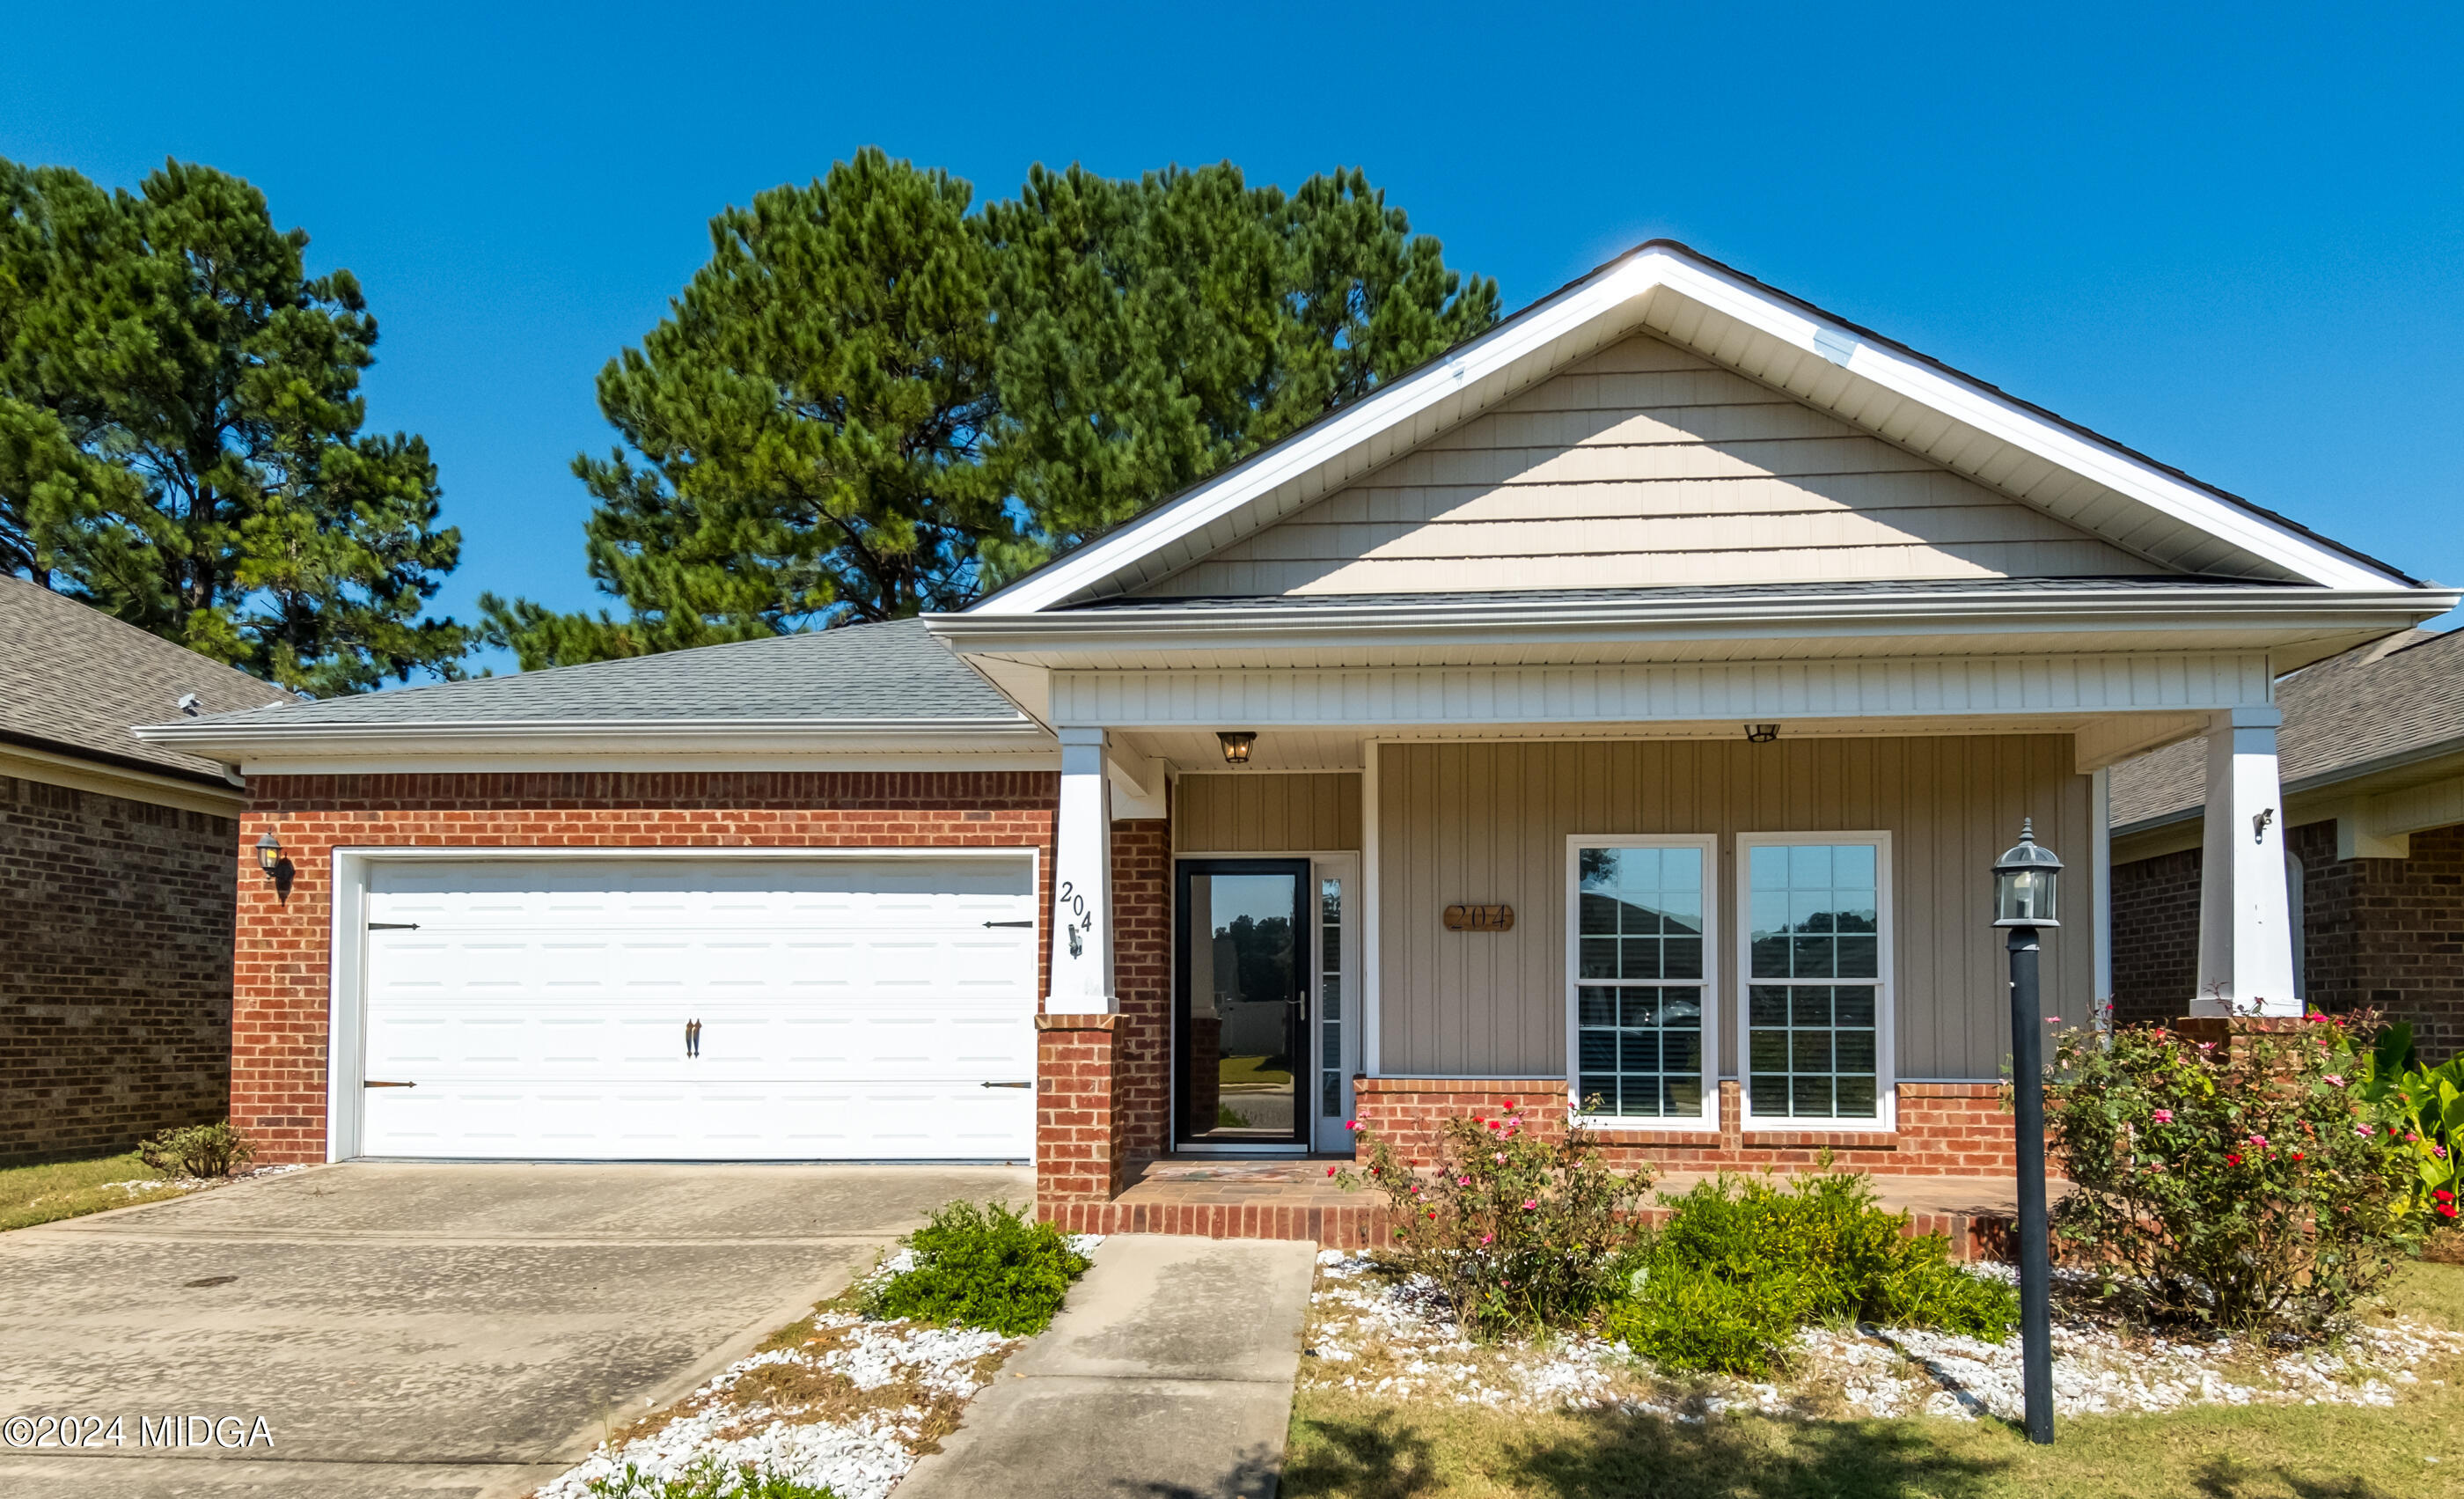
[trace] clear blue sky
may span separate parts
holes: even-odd
[[[1495,276],[1517,307],[1639,239],[1666,234],[2427,578],[2464,584],[2464,21],[2453,7],[1953,6],[1028,7],[429,7],[20,8],[0,76],[0,153],[131,187],[167,155],[216,165],[262,187],[279,223],[310,231],[314,264],[357,272],[385,330],[367,389],[373,426],[426,434],[465,554],[439,604],[466,618],[483,588],[573,607],[593,603],[579,551],[586,501],[568,462],[612,441],[591,396],[595,371],[651,324],[706,254],[710,215],[871,143],[970,179],[980,197],[1010,195],[1036,161],[1118,174],[1225,159],[1286,186],[1332,165],[1359,165],[1460,267]]]

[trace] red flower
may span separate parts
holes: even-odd
[[[2230,1165],[2238,1165],[2242,1163],[2243,1157],[2239,1153],[2228,1153],[2224,1159]]]
[[[1513,1100],[1503,1100],[1501,1107],[1507,1111],[1513,1111],[1517,1106]]]
[[[2439,1204],[2436,1210],[2440,1216],[2451,1219],[2458,1218],[2459,1210],[2456,1205],[2451,1202]]]
[[[1327,1169],[1326,1175],[1332,1178],[1336,1173],[1336,1167],[1330,1165]]]
[[[2299,1150],[2295,1150],[2290,1153],[2290,1158],[2297,1161],[2300,1160],[2304,1158],[2303,1153]]]
[[[2431,1195],[2433,1200],[2442,1202],[2454,1202],[2454,1194],[2449,1189],[2435,1189]]]

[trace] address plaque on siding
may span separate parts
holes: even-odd
[[[1445,907],[1442,919],[1446,930],[1463,932],[1504,932],[1513,929],[1514,914],[1511,905],[1496,904],[1476,905],[1457,904]]]

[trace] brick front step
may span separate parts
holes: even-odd
[[[1155,1233],[1217,1238],[1300,1240],[1334,1248],[1376,1247],[1391,1243],[1386,1207],[1375,1193],[1344,1193],[1326,1180],[1324,1160],[1206,1164],[1180,1161],[1141,1163],[1131,1185],[1111,1200],[1041,1201],[1037,1215],[1068,1232],[1099,1234]],[[2003,1260],[2011,1228],[2013,1182],[2008,1179],[1937,1176],[1896,1179],[1878,1176],[1872,1179],[1883,1209],[1910,1213],[1910,1235],[1943,1234],[1955,1260]],[[1705,1178],[1697,1173],[1671,1173],[1659,1179],[1658,1190],[1680,1193]],[[1654,1205],[1641,1214],[1648,1223],[1665,1223],[1670,1211]]]

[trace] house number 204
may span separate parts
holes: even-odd
[[[1073,959],[1085,956],[1085,935],[1090,933],[1094,923],[1093,914],[1084,893],[1077,890],[1072,882],[1065,880],[1060,884],[1056,911],[1066,933],[1069,954]]]

